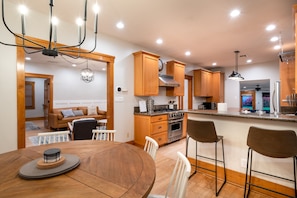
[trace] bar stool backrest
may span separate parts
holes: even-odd
[[[292,130],[278,130],[264,129],[251,126],[249,130],[247,141],[247,145],[253,150],[261,154],[269,157],[278,158],[285,158],[292,157],[297,155],[297,140],[296,133]]]
[[[199,142],[209,142],[209,143],[218,141],[218,137],[216,131],[213,121],[202,121],[192,120],[188,120],[187,123],[187,134],[193,139]]]

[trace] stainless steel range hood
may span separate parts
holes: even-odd
[[[173,76],[167,75],[159,75],[159,86],[162,87],[178,87],[181,85],[176,81],[174,80]]]

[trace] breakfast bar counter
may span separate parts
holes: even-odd
[[[294,114],[283,114],[277,115],[277,116],[272,113],[268,114],[269,113],[256,113],[258,112],[253,113],[246,111],[241,112],[237,111],[224,111],[220,112],[216,110],[186,110],[185,112],[193,114],[210,115],[217,116],[232,117],[252,119],[272,120],[277,121],[297,122],[297,116]]]
[[[195,120],[213,121],[218,135],[224,136],[226,168],[230,170],[233,173],[237,173],[237,180],[231,175],[227,176],[227,180],[242,185],[244,180],[242,177],[244,177],[245,171],[248,147],[247,144],[247,137],[249,129],[252,126],[269,129],[282,130],[292,130],[297,132],[297,118],[294,114],[288,115],[282,115],[274,116],[274,114],[266,114],[260,115],[257,113],[245,113],[233,111],[219,112],[216,110],[184,110],[184,112],[188,114],[188,119]],[[291,178],[292,163],[291,159],[276,159],[266,158],[260,155],[255,154],[254,159],[260,163],[259,167],[260,171],[270,170],[280,176]],[[212,144],[202,144],[197,150],[210,156],[214,156]],[[290,182],[275,180],[267,176],[259,176],[259,178],[291,188],[294,186]],[[195,142],[190,139],[189,142],[189,157],[195,159]],[[219,160],[223,156],[218,156]],[[205,161],[208,163],[213,163],[210,161]]]

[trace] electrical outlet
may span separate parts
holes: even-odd
[[[246,168],[247,160],[248,159],[241,158],[241,166],[242,168]]]

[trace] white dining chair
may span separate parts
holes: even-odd
[[[157,149],[158,151],[159,146],[157,142],[157,141],[152,138],[148,136],[145,137],[146,143],[145,141],[144,151],[145,151],[150,154],[153,159],[155,160]]]
[[[116,130],[107,130],[93,129],[92,131],[93,135],[92,136],[92,140],[100,140],[111,141],[115,141],[115,136]]]
[[[147,197],[150,198],[168,198],[166,197],[175,198],[184,198],[186,193],[186,189],[191,170],[191,165],[189,161],[181,152],[177,152],[178,159],[177,160],[175,167],[171,176],[167,190],[165,195],[155,195],[151,194]]]
[[[60,142],[65,142],[69,141],[69,136],[70,132],[68,129],[67,131],[49,132],[44,132],[38,133],[38,143],[39,145],[55,143]]]

